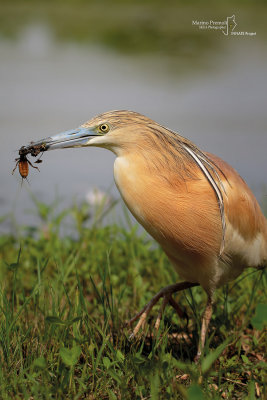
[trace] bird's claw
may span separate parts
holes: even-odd
[[[141,327],[143,327],[146,321],[148,315],[154,306],[159,300],[162,296],[163,299],[162,304],[155,323],[156,332],[159,328],[163,313],[167,304],[170,304],[176,311],[180,318],[185,318],[188,325],[188,316],[186,312],[182,310],[175,300],[173,299],[172,294],[180,290],[193,286],[198,285],[185,282],[180,283],[168,286],[162,289],[151,299],[149,303],[146,304],[140,312],[135,315],[135,316],[125,323],[125,326],[131,326],[138,318],[139,320],[133,331],[129,337],[129,340],[132,340],[137,334]]]

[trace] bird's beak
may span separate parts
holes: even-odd
[[[91,139],[97,136],[101,136],[102,135],[91,128],[82,127],[76,129],[63,132],[54,136],[49,137],[36,142],[32,142],[27,148],[37,148],[41,146],[42,150],[43,151],[57,149],[66,148],[79,147],[86,146]]]

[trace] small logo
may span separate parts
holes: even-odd
[[[227,17],[226,24],[226,30],[222,29],[223,34],[225,35],[229,35],[229,31],[231,35],[231,33],[232,33],[237,25],[235,21],[235,15],[232,15],[232,17]]]
[[[256,36],[256,32],[238,31],[234,30],[237,26],[236,20],[235,19],[235,15],[230,16],[232,17],[227,17],[226,20],[217,21],[213,20],[206,21],[202,20],[192,20],[192,25],[196,26],[201,30],[220,31],[226,36]]]

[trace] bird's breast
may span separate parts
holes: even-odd
[[[200,180],[186,181],[169,169],[155,169],[151,163],[139,154],[135,154],[135,156],[117,157],[114,166],[114,176],[116,184],[126,205],[138,221],[162,246],[168,255],[181,261],[198,255],[202,257],[206,255],[215,254],[219,252],[221,237],[221,225],[217,200],[212,190],[205,179]]]
[[[142,196],[145,190],[144,184],[140,170],[138,174],[138,166],[126,157],[120,157],[115,158],[114,169],[114,179],[117,187],[124,201],[131,212],[140,223],[144,225],[144,218]]]

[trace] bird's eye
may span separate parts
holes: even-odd
[[[107,133],[109,131],[109,127],[108,124],[102,124],[99,126],[99,130],[103,133]]]

